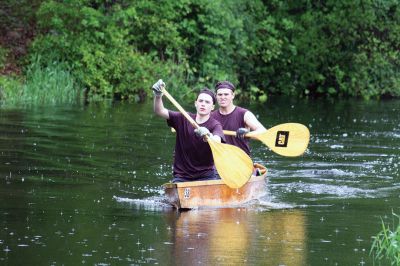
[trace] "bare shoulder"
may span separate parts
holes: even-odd
[[[252,112],[248,110],[245,114],[244,117],[244,121],[247,127],[251,129],[252,131],[257,130],[265,130],[265,127],[261,124],[257,118]]]

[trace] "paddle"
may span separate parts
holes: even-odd
[[[207,136],[206,135],[206,140],[210,146],[214,160],[215,166],[221,178],[225,184],[232,188],[239,188],[243,186],[250,178],[252,174],[253,170],[253,163],[251,159],[244,151],[237,147],[232,145],[221,143],[216,142]],[[199,128],[199,126],[193,119],[167,91],[163,86],[162,92],[192,125],[195,128]]]
[[[259,133],[255,132],[249,132],[244,136],[247,137],[258,140],[262,142],[266,145],[273,151],[278,154],[284,156],[292,157],[299,156],[303,154],[307,148],[309,141],[310,137],[310,133],[307,127],[301,124],[297,123],[283,123],[285,124],[280,124],[273,127],[264,132]],[[224,134],[227,135],[235,136],[237,132],[224,130]]]
[[[266,145],[273,151],[280,155],[284,156],[291,157],[299,156],[303,154],[307,148],[309,141],[310,133],[307,127],[301,124],[297,123],[287,123],[283,124],[277,125],[270,129],[266,131],[258,133],[254,132],[247,133],[245,136],[254,139],[256,139],[262,142]],[[224,134],[231,136],[236,136],[236,132],[232,131],[224,130]]]

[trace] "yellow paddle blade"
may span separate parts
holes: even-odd
[[[264,132],[256,134],[249,133],[245,136],[260,140],[265,144],[273,151],[278,154],[284,156],[293,157],[302,155],[305,151],[307,149],[310,137],[310,133],[308,128],[302,124],[296,123],[285,123],[273,127]]]
[[[239,188],[246,184],[251,177],[253,170],[253,163],[250,157],[241,149],[235,146],[216,142],[208,138],[208,142],[210,146],[213,155],[214,161],[215,166],[221,178],[225,184],[231,188]]]

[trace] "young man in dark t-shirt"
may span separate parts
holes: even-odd
[[[162,99],[162,89],[165,85],[163,81],[159,80],[152,87],[155,95],[154,100],[154,112],[159,116],[167,120],[167,124],[176,130],[176,139],[173,170],[173,182],[179,182],[205,180],[220,179],[216,173],[211,149],[205,138],[206,135],[214,141],[220,142],[225,140],[221,124],[210,116],[211,111],[214,109],[216,100],[213,92],[206,88],[200,91],[195,102],[196,114],[188,113],[196,122],[200,126],[196,131],[193,127],[181,113],[169,110],[164,107]]]
[[[221,123],[224,130],[236,131],[236,137],[232,136],[226,136],[226,143],[237,146],[243,150],[248,154],[250,154],[250,149],[248,139],[243,138],[247,132],[254,131],[261,132],[266,131],[265,127],[261,124],[252,112],[246,109],[234,105],[233,102],[235,95],[235,87],[231,82],[227,81],[217,82],[215,88],[217,101],[219,105],[219,109],[212,112],[211,117],[215,119]]]

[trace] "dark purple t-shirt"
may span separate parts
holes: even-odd
[[[219,110],[216,110],[211,113],[211,117],[215,119],[221,123],[224,130],[228,130],[235,131],[239,128],[243,128],[246,127],[244,120],[244,115],[249,110],[236,106],[233,112],[229,113],[231,114],[224,115],[219,112]],[[246,138],[243,140],[239,139],[234,136],[226,136],[226,143],[234,145],[244,150],[248,154],[250,154],[249,140]]]
[[[211,175],[214,170],[214,163],[212,153],[209,144],[199,137],[195,135],[194,128],[180,112],[169,111],[169,119],[167,120],[167,124],[176,130],[176,139],[173,170],[173,175],[177,177],[190,178],[197,178]],[[208,128],[212,134],[220,136],[223,141],[225,140],[221,124],[211,117],[204,123],[199,125],[199,126]],[[195,120],[195,114],[188,114]]]

